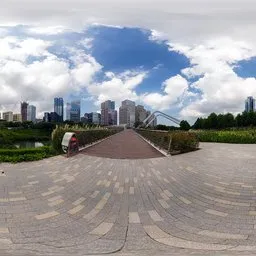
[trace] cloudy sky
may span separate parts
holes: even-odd
[[[212,112],[222,113],[227,112],[237,113],[243,111],[245,97],[252,95],[256,97],[256,15],[256,6],[253,0],[146,0],[12,0],[1,0],[0,13],[0,112],[8,110],[18,111],[20,100],[26,100],[37,106],[38,116],[42,117],[43,111],[53,111],[53,97],[62,96],[66,102],[73,99],[82,99],[82,112],[99,111],[99,103],[108,99],[115,100],[118,108],[121,101],[128,98],[146,106],[149,110],[161,110],[179,119],[186,119],[192,122],[199,116],[204,116]]]

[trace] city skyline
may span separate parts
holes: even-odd
[[[151,114],[151,110],[146,110],[144,106],[128,99],[122,100],[120,107],[116,106],[115,101],[108,100],[101,103],[101,111],[89,111],[82,113],[81,110],[81,100],[74,100],[70,102],[65,102],[63,98],[59,97],[55,97],[53,103],[53,112],[44,112],[43,118],[39,118],[36,114],[36,106],[32,105],[27,102],[20,102],[20,113],[15,113],[11,111],[0,112],[0,119],[17,122],[25,121],[40,122],[40,121],[49,122],[53,121],[58,122],[69,121],[100,124],[103,125],[126,125],[129,127],[133,127],[135,123],[141,123],[147,117]],[[256,112],[255,99],[253,96],[248,96],[245,100],[245,107],[243,111],[248,112],[252,111]],[[154,120],[154,116],[147,121],[154,126],[156,126],[159,118]],[[107,118],[104,122],[104,115],[107,115]],[[104,109],[106,109],[106,113],[104,113]]]

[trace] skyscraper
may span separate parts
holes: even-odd
[[[76,122],[80,122],[81,120],[81,103],[78,99],[78,101],[72,101],[70,105],[70,121]]]
[[[251,96],[249,96],[245,101],[245,111],[248,112],[255,111],[255,99]]]
[[[109,100],[102,103],[101,104],[101,124],[104,125],[117,125],[117,111],[115,109],[115,102]]]
[[[36,107],[32,105],[29,105],[27,108],[27,121],[32,121],[34,124],[36,121]]]
[[[129,100],[125,100],[124,102],[123,100],[121,107],[119,109],[119,124],[122,125],[127,125],[129,127],[133,127],[135,123],[135,102]]]
[[[109,121],[109,125],[117,125],[117,111],[115,110],[110,110],[108,114]]]
[[[63,122],[64,107],[64,103],[63,98],[54,98],[54,112],[59,116],[59,120],[58,120],[59,122]]]
[[[139,105],[137,107],[136,105],[135,112],[135,120],[137,123],[141,123],[145,120],[147,116],[147,112],[145,108],[143,107],[145,106]]]
[[[21,102],[21,110],[22,122],[27,121],[27,109],[29,104],[26,102]]]
[[[70,115],[71,107],[71,103],[67,103],[66,106],[66,120],[70,120]]]

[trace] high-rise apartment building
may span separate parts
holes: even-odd
[[[3,119],[9,122],[13,122],[13,112],[9,111],[10,112],[4,112],[3,115]]]
[[[103,102],[101,105],[101,124],[104,125],[117,125],[117,111],[115,109],[115,102],[110,100]]]
[[[139,105],[137,107],[136,105],[135,112],[135,121],[138,123],[142,123],[147,117],[147,110],[143,107],[145,106]]]
[[[115,110],[110,110],[108,114],[109,124],[110,125],[117,125],[117,111]]]
[[[129,100],[125,100],[124,102],[123,100],[121,107],[119,109],[119,124],[122,125],[127,125],[129,127],[133,127],[135,123],[135,102]]]
[[[251,96],[247,97],[247,98],[245,102],[245,111],[248,112],[255,111],[255,99]]]
[[[21,114],[13,114],[13,122],[22,122],[22,118]]]
[[[63,122],[64,108],[64,103],[63,98],[54,98],[54,111],[59,117],[58,122]]]
[[[78,99],[78,101],[72,101],[70,105],[70,121],[76,122],[80,122],[81,120],[81,103]]]
[[[67,103],[66,106],[66,120],[70,120],[71,104],[72,103]]]
[[[27,121],[27,109],[29,104],[26,102],[21,102],[21,110],[22,122]]]
[[[29,105],[27,108],[27,121],[32,121],[34,124],[36,121],[36,107],[32,105]]]

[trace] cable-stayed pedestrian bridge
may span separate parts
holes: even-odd
[[[160,116],[178,125],[180,125],[180,123],[181,121],[176,118],[173,117],[163,112],[159,111],[155,111],[149,115],[143,122],[143,124],[146,128],[153,122],[154,122],[155,119]]]

